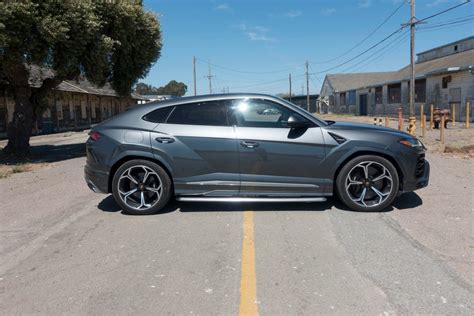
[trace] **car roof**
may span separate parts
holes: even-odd
[[[157,101],[151,102],[147,104],[159,105],[167,106],[168,105],[175,105],[193,102],[199,102],[224,99],[241,98],[254,98],[275,99],[279,99],[279,98],[271,95],[254,93],[226,93],[224,94],[212,94],[192,96],[183,97],[170,99],[162,101]]]

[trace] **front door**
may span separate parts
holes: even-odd
[[[322,194],[324,189],[324,180],[319,176],[320,171],[319,166],[325,155],[324,143],[320,127],[315,126],[303,129],[291,129],[287,127],[287,121],[289,116],[295,113],[284,105],[272,101],[261,99],[240,99],[231,101],[229,118],[235,129],[238,142],[241,186],[239,195],[244,196],[316,196]]]
[[[239,184],[239,175],[237,149],[237,143],[234,128],[228,124],[226,102],[220,100],[179,105],[173,109],[165,123],[159,123],[151,134],[151,143],[154,154],[160,156],[169,162],[173,173],[174,187],[176,195],[228,196],[238,196]]]

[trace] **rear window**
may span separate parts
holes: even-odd
[[[227,117],[227,110],[226,101],[220,100],[216,100],[216,101],[200,102],[176,106],[167,121],[168,124],[202,125],[215,126],[228,126]]]
[[[143,115],[143,119],[150,122],[159,123],[164,123],[169,115],[169,114],[173,108],[172,106],[167,106],[169,107],[160,108],[149,113],[144,116]]]

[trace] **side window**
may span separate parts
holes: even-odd
[[[169,107],[160,108],[153,111],[142,117],[146,121],[157,123],[161,123],[165,122],[169,114],[173,108],[173,106],[167,106]]]
[[[226,106],[226,100],[219,100],[217,101],[211,101],[186,104],[176,106],[166,123],[173,124],[200,125],[217,126],[228,126]]]
[[[271,101],[260,99],[242,99],[238,100],[233,100],[230,109],[230,113],[229,117],[231,124],[244,127],[282,128],[287,128],[287,122],[290,115],[294,114],[294,112],[286,107]]]

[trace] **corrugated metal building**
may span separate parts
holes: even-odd
[[[456,109],[456,116],[458,120],[465,120],[465,111],[466,101],[474,99],[474,36],[467,38],[422,52],[417,54],[415,90],[416,113],[419,114],[419,104],[432,104],[436,107],[447,108],[454,105]],[[409,65],[397,71],[364,73],[332,74],[326,75],[321,91],[321,97],[327,99],[329,103],[329,111],[337,113],[349,113],[361,115],[395,115],[399,107],[403,108],[403,113],[408,113],[409,100],[410,68]]]

